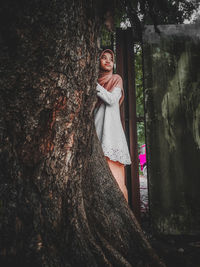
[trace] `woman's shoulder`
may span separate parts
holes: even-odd
[[[121,76],[117,74],[113,74],[114,78],[113,76],[113,87],[118,87],[122,89],[123,89],[123,82]]]
[[[118,74],[113,74],[113,78],[117,80],[122,80],[121,76]]]

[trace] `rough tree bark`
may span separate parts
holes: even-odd
[[[0,128],[1,138],[0,161],[1,167],[0,178],[0,262],[1,266],[107,266],[161,266],[162,264],[154,253],[145,239],[142,232],[124,199],[104,160],[102,151],[95,133],[92,113],[96,99],[95,88],[97,73],[98,38],[100,24],[95,3],[91,1],[44,0],[20,1],[5,0],[1,5],[0,16],[0,42],[1,46],[0,55],[1,69],[0,92],[1,123]]]

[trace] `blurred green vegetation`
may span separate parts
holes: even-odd
[[[103,49],[108,48],[112,49],[114,35],[113,32],[108,31],[105,25],[104,24],[101,28],[101,48]]]
[[[145,143],[145,135],[144,116],[144,104],[143,85],[143,78],[142,59],[142,50],[141,45],[137,44],[134,45],[135,65],[135,76],[136,96],[136,112],[138,120],[137,125],[137,132],[138,144],[138,148]]]

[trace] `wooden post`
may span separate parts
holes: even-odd
[[[116,38],[116,72],[122,77],[123,81],[123,85],[125,85],[125,77],[124,72],[125,74],[124,65],[124,57],[125,45],[124,40],[125,36],[125,32],[118,28],[117,27]],[[121,106],[121,111],[120,109],[121,115],[121,119],[124,130],[125,130],[125,101],[124,101]],[[124,90],[125,92],[125,89]]]
[[[130,29],[127,30],[117,29],[116,36],[116,51],[117,61],[116,59],[117,67],[117,74],[121,75],[124,83],[125,103],[122,113],[122,122],[125,126],[125,130],[130,149],[132,164],[126,167],[126,178],[129,196],[129,204],[138,220],[140,219],[140,201],[139,178],[138,162],[137,139],[137,131],[136,108],[136,100],[135,83],[134,60],[134,46],[132,34],[132,30]]]
[[[136,103],[136,97],[135,76],[134,53],[134,44],[133,39],[132,30],[133,29],[129,28],[126,32],[127,47],[126,52],[127,50],[127,58],[128,80],[128,97],[129,119],[129,133],[130,151],[132,163],[131,166],[131,176],[132,186],[131,190],[132,194],[132,204],[134,213],[138,219],[139,217],[140,219],[140,198],[139,175],[139,170],[138,168],[139,164],[138,160],[137,137],[137,126]]]

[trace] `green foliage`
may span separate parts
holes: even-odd
[[[146,8],[145,12],[146,14],[144,18],[143,23],[148,24],[156,23],[157,24],[174,24],[183,23],[185,19],[190,19],[190,18],[192,14],[196,9],[199,5],[198,0],[191,1],[189,0],[147,0],[146,3]],[[144,10],[141,11],[144,13]]]
[[[117,21],[121,20],[121,21],[125,22],[126,20],[130,21],[131,26],[138,35],[139,39],[141,38],[142,30],[145,25],[154,24],[157,30],[156,26],[160,24],[176,24],[183,23],[185,19],[190,20],[191,16],[200,6],[200,0],[125,0],[121,1],[119,0],[115,0],[115,4],[116,6],[115,10],[119,10],[121,11],[116,13]]]
[[[143,79],[142,62],[142,50],[140,45],[136,44],[134,47],[135,61],[135,77],[136,95],[136,107],[137,117],[143,117],[144,115],[143,89]]]
[[[135,76],[136,96],[136,111],[137,117],[140,121],[137,122],[137,131],[138,145],[139,147],[145,143],[145,136],[144,117],[144,105],[143,86],[143,79],[142,60],[142,49],[140,45],[139,44],[135,44],[134,48],[135,60]]]
[[[145,129],[144,122],[138,122],[137,125],[137,136],[138,146],[138,150],[139,152],[139,148],[144,144],[145,144]]]
[[[107,48],[111,48],[112,50],[112,45],[113,33],[107,30],[106,26],[104,24],[101,29],[101,48],[103,49]]]
[[[139,40],[141,40],[142,31],[144,26],[148,24],[154,24],[156,28],[156,26],[160,24],[176,24],[183,23],[185,19],[189,20],[194,11],[196,11],[199,6],[200,8],[200,0],[121,0],[113,0],[108,2],[104,1],[101,1],[104,8],[102,9],[104,10],[102,16],[106,17],[106,13],[113,14],[115,27],[120,27],[121,22],[127,23],[129,21],[135,32],[138,36]],[[112,48],[113,33],[106,28],[105,25],[102,25],[101,34],[101,48]]]

